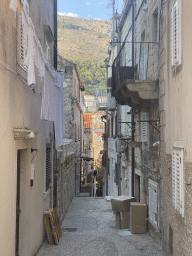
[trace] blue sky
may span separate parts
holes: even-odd
[[[67,16],[71,16],[76,17],[88,19],[95,19],[106,20],[112,18],[112,5],[111,7],[107,9],[108,4],[113,1],[111,0],[58,0],[58,14]],[[120,14],[122,9],[123,0],[115,0],[115,10],[117,9]]]

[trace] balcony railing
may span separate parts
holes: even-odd
[[[130,66],[128,67],[124,66],[120,66],[120,64],[115,62],[112,67],[112,95],[116,89],[126,80],[130,79],[134,79],[134,67]]]
[[[106,87],[104,88],[98,88],[95,95],[96,103],[96,109],[101,110],[105,110],[107,106],[107,89]]]
[[[140,61],[140,72],[137,71],[137,64],[135,67],[131,66],[126,66],[126,56],[123,52],[120,52],[114,61],[112,67],[112,96],[114,96],[118,104],[123,105],[128,105],[131,107],[135,106],[135,107],[140,105],[144,102],[149,102],[150,100],[154,100],[158,98],[158,80],[154,79],[147,80],[147,74],[145,70],[145,63]]]

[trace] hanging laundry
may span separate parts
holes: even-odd
[[[41,119],[49,120],[50,121],[54,121],[55,127],[56,147],[63,143],[63,137],[65,133],[65,124],[64,103],[64,97],[63,82],[64,76],[56,72],[56,77],[57,79],[54,78],[47,68],[45,68],[45,75],[43,93],[42,98],[41,115]]]
[[[40,77],[44,77],[45,73],[45,67],[43,59],[39,46],[38,47],[37,43],[35,43],[35,65],[39,72],[39,75]]]

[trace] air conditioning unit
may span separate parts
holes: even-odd
[[[122,153],[126,152],[127,148],[127,144],[124,140],[117,138],[116,141],[116,151],[120,153]]]

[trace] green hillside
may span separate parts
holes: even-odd
[[[110,20],[105,21],[97,20],[92,20],[70,17],[62,16],[58,16],[58,54],[65,58],[73,61],[77,63],[80,75],[82,81],[85,81],[85,94],[93,94],[97,88],[105,86],[106,72],[105,68],[100,67],[104,65],[104,61],[108,56],[108,48],[110,40],[112,25]]]

